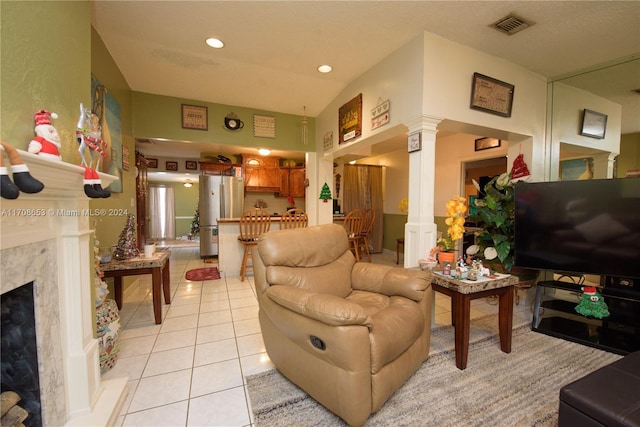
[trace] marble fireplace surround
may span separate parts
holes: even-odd
[[[102,381],[100,375],[98,342],[93,333],[94,318],[92,314],[93,294],[93,260],[90,223],[94,217],[89,215],[89,199],[83,192],[83,168],[68,163],[51,160],[19,151],[33,176],[45,184],[45,190],[36,194],[22,194],[15,200],[0,199],[0,294],[5,293],[30,282],[34,282],[35,316],[43,426],[109,426],[115,423],[128,392],[126,378]],[[117,177],[100,173],[103,186],[107,186]]]

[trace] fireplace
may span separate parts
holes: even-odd
[[[42,425],[50,426],[77,425],[112,425],[116,420],[127,394],[126,378],[102,382],[100,375],[98,343],[93,334],[94,326],[91,270],[93,265],[89,217],[66,214],[70,212],[88,212],[89,202],[83,191],[83,169],[67,163],[46,159],[21,151],[21,155],[33,175],[45,184],[45,190],[36,194],[22,194],[15,200],[0,199],[0,208],[3,214],[0,218],[0,293],[4,299],[5,294],[31,283],[33,288],[33,306]],[[110,175],[100,174],[105,186],[117,178]]]

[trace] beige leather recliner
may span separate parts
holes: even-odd
[[[343,226],[328,224],[303,229],[271,231],[260,237],[253,254],[254,276],[259,303],[259,317],[263,338],[268,355],[279,371],[321,404],[353,426],[360,426],[411,376],[428,357],[430,343],[432,295],[429,274],[421,271],[368,263],[357,263],[349,249],[347,236]]]

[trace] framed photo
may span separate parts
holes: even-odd
[[[339,108],[339,144],[343,143],[358,137],[362,135],[362,92]]]
[[[496,138],[491,138],[485,137],[483,138],[475,139],[475,151],[479,151],[487,149],[496,148],[501,146],[501,140]]]
[[[169,171],[177,171],[178,169],[178,162],[176,161],[166,161],[166,170]]]
[[[473,77],[470,108],[479,110],[506,117],[511,117],[515,86],[478,73],[474,73]]]
[[[408,153],[410,153],[421,150],[421,133],[415,133],[408,136]]]
[[[560,160],[560,180],[563,181],[591,179],[593,179],[594,160],[591,156],[587,158],[583,158],[564,160]]]
[[[602,113],[596,112],[588,109],[584,109],[581,129],[580,134],[581,135],[599,139],[604,139],[605,135],[607,120],[608,116]]]
[[[147,158],[146,160],[149,168],[158,168],[158,159],[154,158]]]
[[[188,170],[197,170],[197,162],[195,161],[188,161],[188,159],[185,163],[185,169]]]
[[[182,128],[189,129],[204,130],[208,130],[208,108],[204,106],[199,106],[184,104],[182,104]]]

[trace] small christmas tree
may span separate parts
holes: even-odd
[[[190,235],[189,237],[190,239],[194,237],[198,234],[199,234],[199,201],[198,203],[195,212],[194,218],[191,224],[190,231]]]
[[[116,260],[124,260],[133,258],[137,256],[138,252],[136,239],[135,216],[130,214],[127,218],[124,228],[119,237],[117,245],[113,255]]]
[[[327,183],[325,182],[321,190],[320,196],[319,198],[323,200],[324,203],[327,203],[327,201],[332,199],[331,192],[329,187]]]

